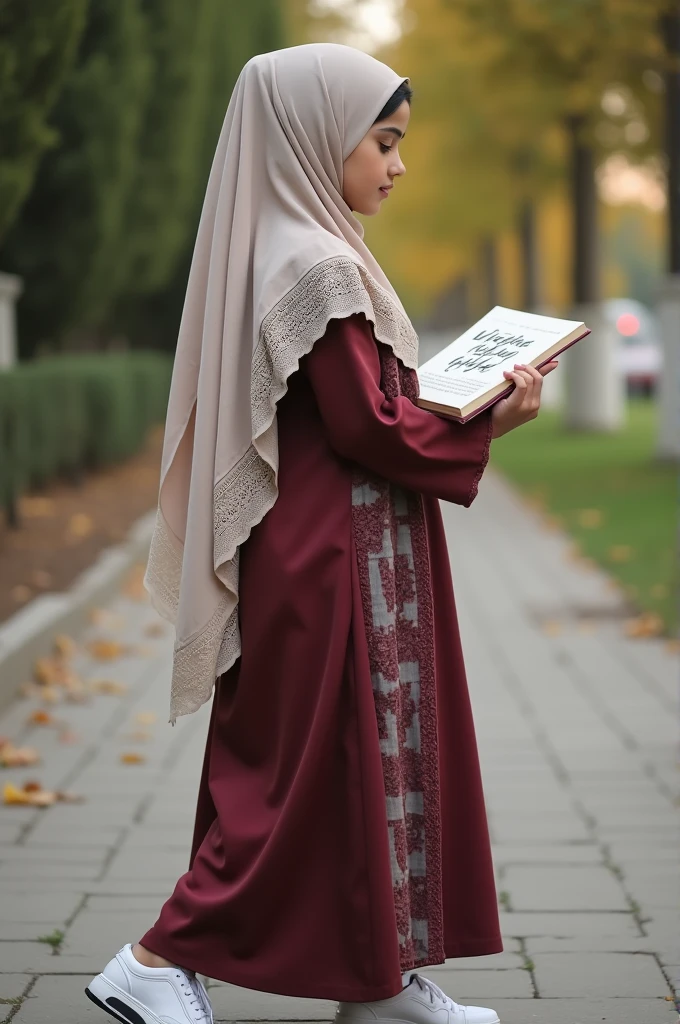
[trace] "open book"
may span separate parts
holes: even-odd
[[[509,393],[516,385],[503,376],[503,370],[513,370],[515,362],[539,368],[591,332],[583,322],[555,318],[512,309],[497,305],[463,334],[418,368],[420,396],[417,404],[423,408],[465,422]]]

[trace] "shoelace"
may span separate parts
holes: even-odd
[[[194,1012],[202,1017],[202,1024],[213,1024],[213,1018],[207,993],[203,985],[197,977],[187,971],[176,974],[178,978],[187,982],[189,986],[189,989],[182,988],[183,993],[186,997],[190,997],[190,1005],[194,1007]]]
[[[445,992],[429,979],[418,974],[414,974],[415,980],[419,985],[423,991],[427,992],[431,1001],[434,1005],[438,999],[444,1004],[447,1009],[454,1011],[458,1011],[463,1009],[463,1007],[450,998]]]

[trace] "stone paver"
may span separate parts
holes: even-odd
[[[495,999],[494,1006],[503,1024],[676,1024],[677,1014],[672,1004],[661,999],[620,998],[594,999],[564,998],[566,999],[514,1000]]]
[[[539,986],[539,994],[548,997],[570,997],[577,994],[581,997],[601,998],[614,995],[635,998],[648,997],[652,998],[668,994],[658,964],[652,955],[599,952],[595,953],[539,953],[531,956]]]
[[[546,529],[503,482],[490,471],[471,510],[444,505],[459,615],[477,729],[497,875],[505,951],[497,956],[452,960],[424,971],[458,1000],[496,1007],[504,1024],[673,1024],[677,1017],[671,997],[680,984],[677,727],[677,663],[661,640],[628,640],[617,617],[617,596],[602,573],[584,571],[567,558],[568,540]],[[121,596],[110,604],[110,624],[89,627],[88,638],[116,639],[134,648],[125,658],[95,663],[82,647],[74,667],[87,679],[108,679],[126,685],[126,692],[50,709],[78,736],[74,744],[62,744],[58,730],[28,725],[34,701],[17,701],[0,719],[0,734],[39,748],[44,763],[24,770],[3,770],[0,779],[20,784],[30,778],[83,795],[85,802],[42,810],[0,806],[0,1022],[77,1024],[105,1019],[84,997],[82,988],[124,941],[136,939],[152,922],[187,864],[209,707],[169,728],[167,718],[171,631],[152,636],[160,621],[148,603]],[[286,997],[210,982],[217,1021],[330,1021],[333,1002]],[[142,754],[143,764],[122,764],[121,754]],[[56,951],[40,937],[57,938],[64,933]]]

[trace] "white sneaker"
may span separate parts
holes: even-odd
[[[385,1021],[395,1024],[500,1024],[499,1017],[493,1009],[475,1006],[465,1006],[452,1001],[434,982],[414,972],[409,983],[398,995],[382,1000],[361,1003],[340,1001],[335,1019],[336,1024]]]
[[[85,994],[99,1007],[124,1024],[213,1024],[212,1011],[207,993],[202,983],[193,973],[177,967],[150,968],[138,962],[132,954],[132,945],[127,943],[85,989]]]

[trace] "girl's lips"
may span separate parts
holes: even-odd
[[[379,190],[385,198],[389,195],[389,190],[382,187],[380,187]]]

